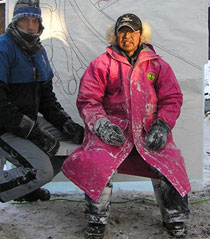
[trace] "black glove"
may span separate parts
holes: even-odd
[[[167,137],[170,131],[170,127],[161,119],[157,119],[152,126],[148,131],[146,135],[145,142],[147,148],[154,151],[158,151],[162,149],[165,145],[167,141]]]
[[[98,120],[97,120],[94,126],[94,130],[97,136],[104,142],[110,145],[115,146],[119,146],[126,141],[125,140],[123,133],[123,132],[117,125],[113,124],[107,119],[106,118],[102,118]]]
[[[84,128],[78,124],[74,122],[70,119],[69,119],[64,123],[63,127],[63,131],[64,135],[68,137],[68,141],[69,139],[72,143],[77,144],[81,144],[83,143],[84,135]]]
[[[13,127],[12,133],[13,133],[20,137],[24,138],[28,138],[28,137],[36,123],[36,122],[27,116],[25,115],[24,114],[18,126],[14,128]]]
[[[55,155],[56,154],[58,150],[60,145],[57,139],[56,139],[47,131],[41,128],[40,128],[38,124],[36,124],[33,128],[28,137],[29,141],[30,140],[42,150],[51,157]]]

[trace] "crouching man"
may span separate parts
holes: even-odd
[[[12,22],[8,26],[5,34],[0,36],[0,160],[7,160],[17,167],[6,171],[0,168],[0,202],[6,202],[10,200],[26,201],[45,200],[50,199],[50,192],[45,189],[40,189],[41,186],[51,181],[56,174],[61,171],[64,158],[55,156],[59,148],[59,140],[63,139],[67,139],[76,144],[81,144],[83,140],[84,130],[80,125],[72,121],[71,117],[67,114],[58,102],[53,91],[52,82],[53,74],[47,56],[46,52],[40,42],[40,36],[44,28],[42,24],[41,10],[39,4],[39,0],[18,0],[15,5]],[[38,113],[43,114],[42,118],[38,117]]]

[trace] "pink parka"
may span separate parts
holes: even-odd
[[[155,53],[149,45],[144,44],[143,50],[140,53],[134,66],[130,65],[126,58],[114,51],[111,47],[107,47],[106,52],[91,62],[81,80],[77,101],[77,105],[80,115],[85,123],[85,139],[82,147],[75,150],[65,161],[63,167],[62,173],[94,200],[98,200],[105,186],[115,172],[127,174],[154,178],[158,178],[156,174],[150,169],[149,165],[155,168],[170,181],[183,198],[190,190],[190,185],[186,171],[184,161],[180,151],[173,142],[172,133],[170,132],[165,147],[159,151],[154,151],[148,150],[145,146],[145,137],[146,133],[156,118],[162,119],[173,129],[177,118],[180,114],[180,110],[183,99],[179,85],[173,72],[170,66]],[[118,147],[111,146],[101,141],[94,133],[94,123],[101,118],[107,118],[113,123],[117,125],[123,130],[126,141],[122,146]],[[138,154],[130,154],[135,145]]]

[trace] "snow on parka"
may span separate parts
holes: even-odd
[[[180,109],[183,101],[183,97],[178,83],[174,74],[170,66],[157,55],[148,45],[144,44],[143,49],[140,53],[134,66],[130,65],[126,58],[114,51],[111,47],[107,47],[106,52],[91,62],[81,80],[77,101],[77,107],[86,127],[84,145],[76,150],[65,160],[62,173],[94,200],[98,200],[105,186],[115,172],[148,177],[157,178],[157,174],[153,173],[149,165],[156,169],[170,181],[183,198],[190,190],[190,185],[186,171],[184,161],[180,151],[173,142],[172,133],[170,132],[165,147],[159,151],[154,151],[148,150],[145,146],[145,135],[157,118],[163,119],[173,130],[176,120],[180,114]],[[94,134],[94,123],[101,118],[107,118],[113,123],[117,125],[123,130],[126,141],[121,147],[114,147],[103,142]],[[138,153],[131,154],[134,145]]]

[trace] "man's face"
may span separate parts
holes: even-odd
[[[139,45],[140,41],[141,34],[139,30],[138,31],[134,31],[130,28],[126,26],[125,27],[121,27],[117,33],[117,44],[129,57],[132,56],[137,49]]]
[[[40,24],[39,19],[34,17],[23,17],[25,18],[21,18],[17,23],[17,26],[22,30],[27,33],[30,34],[37,34],[39,32],[39,28]]]

